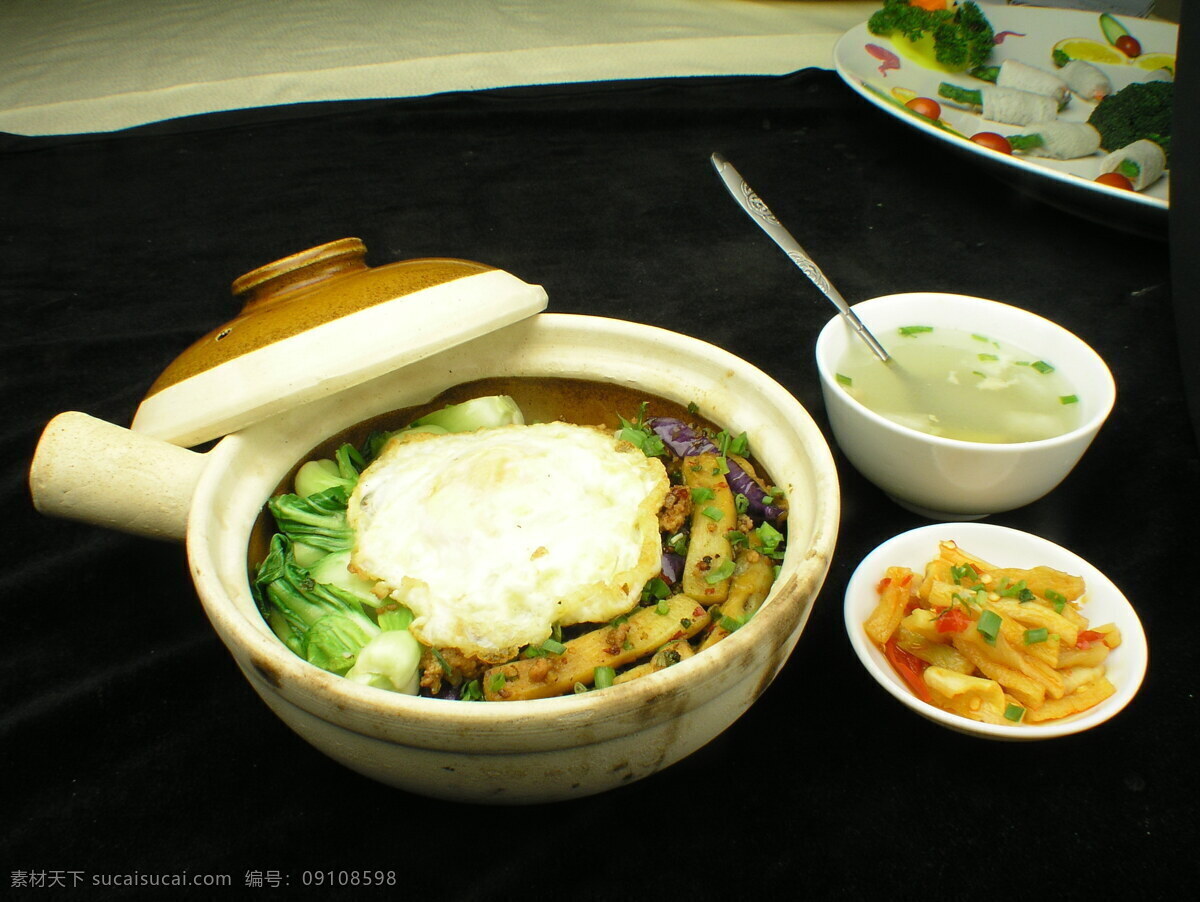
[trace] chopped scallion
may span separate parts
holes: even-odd
[[[774,554],[779,546],[784,540],[784,535],[768,522],[764,521],[759,527],[753,531],[762,544],[762,552],[769,556]]]
[[[643,587],[641,595],[641,600],[643,604],[648,604],[652,601],[667,598],[670,594],[670,588],[664,580],[659,577],[654,577],[648,581]]]
[[[976,576],[974,568],[967,564],[952,566],[950,570],[951,579],[956,583],[961,582],[963,579]]]
[[[1056,612],[1061,613],[1066,604],[1067,600],[1063,595],[1053,590],[1046,590],[1044,594],[1046,599],[1051,602]]]
[[[594,668],[593,676],[594,678],[594,685],[596,689],[602,689],[612,686],[615,678],[615,670],[610,666],[598,666]]]
[[[719,522],[724,516],[723,512],[716,506],[710,506],[702,509],[702,514],[715,522]]]
[[[981,614],[976,624],[977,630],[989,644],[994,644],[998,635],[1002,621],[1000,616],[993,611],[989,610],[984,610]]]
[[[1031,366],[1040,373],[1047,374],[1054,372],[1055,368],[1047,362],[1042,360],[1039,360],[1032,363]]]
[[[720,430],[716,437],[719,454],[723,457],[729,454],[744,456],[748,449],[748,438],[745,432],[737,436],[732,436],[724,430]]]
[[[1049,633],[1047,628],[1043,627],[1039,628],[1027,629],[1024,632],[1024,644],[1031,645],[1047,641]]]
[[[706,573],[705,578],[706,582],[711,585],[722,581],[732,576],[735,566],[734,560],[727,560],[718,567]]]
[[[1015,722],[1021,722],[1026,710],[1022,707],[1014,704],[1008,704],[1005,709],[1004,713],[1004,717],[1008,720]]]
[[[1059,396],[1060,403],[1066,405],[1075,404],[1079,402],[1078,396],[1073,394],[1069,395]]]
[[[715,492],[712,488],[706,487],[697,487],[691,489],[691,496],[694,503],[697,503],[710,500],[715,497]]]
[[[1025,580],[1021,580],[1016,583],[1010,584],[998,590],[998,594],[1002,597],[1010,598],[1015,597],[1019,597],[1022,591],[1026,590],[1027,585]]]
[[[837,372],[834,377],[839,384],[849,387],[853,385],[853,381],[852,377]]]
[[[900,327],[898,331],[901,336],[910,337],[919,334],[933,332],[933,326],[917,325]]]

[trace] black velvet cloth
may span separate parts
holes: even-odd
[[[1169,243],[1084,220],[1017,191],[984,168],[871,108],[828,71],[778,77],[633,81],[218,114],[99,136],[0,139],[0,272],[4,545],[0,853],[11,898],[391,897],[465,900],[557,895],[566,898],[989,898],[998,893],[1158,899],[1197,880],[1195,563],[1200,459],[1186,408],[1173,314]],[[752,710],[712,743],[667,771],[610,793],[559,805],[491,809],[432,801],[380,786],[333,763],[294,735],[254,696],[207,622],[189,580],[183,548],[36,515],[25,476],[40,428],[57,412],[74,408],[126,426],[149,383],[180,350],[235,312],[230,280],[285,254],[345,236],[362,237],[374,264],[430,255],[480,260],[547,287],[551,310],[626,318],[705,338],[767,370],[802,401],[829,438],[813,357],[814,339],[833,309],[733,203],[708,163],[713,150],[727,155],[851,300],[916,289],[991,297],[1041,313],[1086,338],[1110,364],[1120,388],[1115,412],[1080,465],[1051,496],[990,521],[1033,532],[1071,548],[1106,572],[1136,605],[1150,638],[1150,669],[1141,693],[1123,714],[1084,736],[1012,745],[966,737],[920,719],[883,692],[853,657],[842,620],[842,595],[851,570],[881,540],[927,522],[891,503],[838,455],[844,510],[835,560],[794,656]],[[228,874],[230,889],[122,892],[89,885],[103,874]],[[304,870],[396,870],[399,887],[336,893],[303,887]],[[86,889],[16,889],[19,878],[58,874]]]

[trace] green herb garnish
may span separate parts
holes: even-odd
[[[1001,617],[991,610],[985,610],[981,614],[976,624],[977,631],[982,635],[989,645],[994,645],[1002,623]]]
[[[705,578],[706,582],[711,585],[719,582],[732,576],[735,568],[735,563],[731,560],[727,560],[718,567],[706,573]]]
[[[643,587],[641,594],[641,604],[647,605],[653,602],[665,599],[670,595],[670,589],[666,582],[659,577],[654,577],[647,582]]]

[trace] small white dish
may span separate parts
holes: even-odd
[[[931,520],[972,520],[1027,505],[1049,493],[1066,478],[1099,432],[1116,402],[1116,385],[1104,360],[1078,336],[1031,311],[988,299],[934,292],[914,292],[880,297],[855,304],[852,309],[885,347],[898,341],[897,329],[915,324],[982,334],[1008,345],[1018,347],[1054,365],[1078,397],[1081,422],[1067,433],[1035,441],[1004,443],[976,442],[940,437],[899,424],[867,408],[840,384],[838,367],[850,348],[860,340],[842,316],[834,316],[819,333],[815,354],[828,418],[837,443],[852,466],[899,504]]]
[[[1101,572],[1077,555],[1045,539],[1007,527],[978,523],[936,523],[905,532],[881,544],[863,559],[848,582],[844,606],[845,626],[854,650],[870,674],[891,695],[921,716],[950,729],[991,739],[1022,741],[1047,739],[1079,733],[1104,723],[1128,706],[1142,684],[1148,663],[1148,649],[1144,630],[1134,608],[1119,589]],[[980,723],[927,704],[914,695],[866,633],[863,625],[878,602],[877,585],[889,566],[905,566],[922,573],[925,564],[937,555],[939,541],[953,540],[960,548],[997,566],[1028,568],[1043,564],[1084,578],[1087,598],[1080,612],[1093,624],[1115,623],[1122,633],[1122,643],[1110,654],[1106,674],[1116,688],[1116,693],[1085,712],[1048,723],[1001,725]]]

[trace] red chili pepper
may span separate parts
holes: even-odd
[[[876,588],[877,594],[882,594],[887,588],[891,582],[891,577],[886,577],[881,579]]]
[[[932,699],[928,689],[923,679],[924,669],[928,666],[925,662],[898,646],[894,636],[885,645],[884,649],[888,660],[917,696],[926,702],[932,703]]]
[[[1091,630],[1083,630],[1078,633],[1076,648],[1081,650],[1090,648],[1095,642],[1103,640],[1104,637],[1102,633]]]
[[[956,633],[964,631],[971,622],[961,608],[949,608],[939,615],[936,621],[936,628],[939,633],[945,633],[952,632]]]

